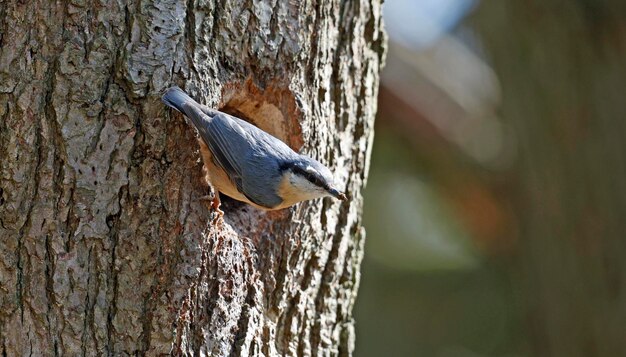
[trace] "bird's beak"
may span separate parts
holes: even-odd
[[[328,191],[332,196],[342,201],[348,200],[345,194],[341,192],[336,189],[332,188],[331,187]]]

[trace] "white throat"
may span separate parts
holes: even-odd
[[[284,202],[291,204],[302,201],[323,197],[330,195],[324,189],[315,185],[302,176],[289,171],[284,176],[279,186],[279,193]]]

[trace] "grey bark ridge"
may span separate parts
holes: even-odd
[[[320,356],[351,355],[354,348],[354,323],[351,312],[357,290],[364,237],[360,214],[372,140],[379,70],[384,58],[385,43],[379,1],[310,2],[264,1],[85,1],[39,1],[0,1],[0,353],[8,356],[101,355]],[[344,183],[352,201],[340,204],[329,199],[303,204],[294,209],[267,214],[227,201],[225,224],[211,226],[206,205],[193,199],[206,194],[195,134],[180,115],[167,111],[158,98],[163,89],[177,83],[204,103],[242,116],[296,148],[327,163]]]

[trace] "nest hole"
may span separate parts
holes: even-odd
[[[300,124],[302,110],[297,105],[294,93],[289,89],[276,85],[270,85],[261,90],[249,80],[242,85],[226,85],[223,90],[221,104],[219,110],[244,120],[252,124],[282,141],[298,153],[303,145],[302,132]],[[251,221],[251,215],[262,220],[284,216],[275,214],[263,215],[255,215],[254,212],[258,212],[256,208],[222,194],[219,195],[228,221],[234,222]]]
[[[301,109],[297,106],[294,94],[288,89],[271,85],[262,90],[255,86],[251,81],[247,81],[243,86],[226,85],[222,95],[222,104],[219,110],[240,118],[249,122],[284,142],[294,150],[299,151],[303,145],[302,132],[300,124]]]

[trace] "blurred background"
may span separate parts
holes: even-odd
[[[356,309],[357,329],[357,357],[384,356],[470,357],[489,356],[626,356],[626,1],[596,0],[418,0],[387,0],[383,9],[389,40],[387,63],[382,75],[370,178],[365,192],[364,221],[367,230],[366,251]]]

